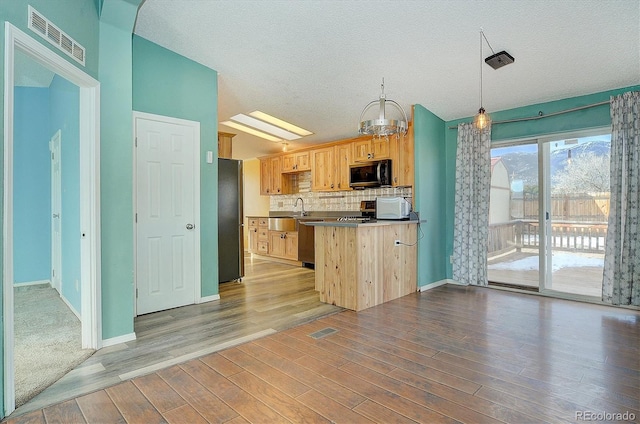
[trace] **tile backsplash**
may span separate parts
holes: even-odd
[[[359,211],[361,200],[374,200],[378,197],[387,196],[399,196],[407,198],[412,198],[412,187],[396,187],[374,188],[362,190],[358,190],[331,192],[310,192],[310,179],[305,178],[305,173],[300,173],[296,183],[298,192],[295,194],[270,196],[270,212],[278,212],[287,211],[300,212],[301,208],[300,201],[295,209],[294,204],[298,197],[303,198],[305,211]]]

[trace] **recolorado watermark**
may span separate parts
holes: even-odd
[[[576,411],[575,416],[576,421],[633,421],[636,419],[636,415],[633,413],[628,411],[622,412],[608,412],[580,411]]]

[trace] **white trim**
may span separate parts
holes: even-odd
[[[433,283],[426,284],[423,286],[418,287],[418,291],[422,293],[423,292],[429,290],[434,289],[437,287],[443,286],[446,284],[453,284],[457,286],[463,286],[466,284],[461,284],[456,281],[449,278],[445,278],[444,280],[437,281]]]
[[[18,283],[14,283],[14,288],[21,287],[39,285],[47,285],[51,286],[51,281],[49,280],[40,280],[36,281]]]
[[[103,348],[106,347],[112,346],[123,343],[136,340],[136,336],[135,332],[127,334],[107,339],[102,340],[101,344]]]
[[[66,79],[79,87],[80,125],[80,163],[81,199],[90,199],[80,205],[81,252],[82,316],[82,347],[96,349],[101,348],[101,298],[100,257],[99,170],[99,146],[100,86],[99,82],[71,63],[8,22],[5,21],[4,90],[4,197],[3,244],[3,294],[4,382],[4,414],[8,415],[15,410],[14,336],[13,261],[13,134],[14,104],[14,62],[16,48],[43,66]]]
[[[201,185],[200,181],[201,177],[200,166],[201,142],[201,135],[200,122],[137,111],[133,111],[133,132],[132,136],[133,160],[133,203],[134,207],[132,219],[134,227],[134,294],[134,315],[137,316],[137,298],[136,294],[137,286],[137,230],[135,218],[136,214],[137,196],[137,161],[135,145],[137,130],[137,119],[141,119],[190,127],[193,128],[195,141],[193,162],[194,168],[194,223],[195,227],[194,238],[194,247],[195,265],[194,275],[195,283],[193,300],[194,304],[201,303],[202,295],[201,259],[201,228],[200,213]]]
[[[82,319],[81,315],[73,306],[64,296],[60,295],[60,299],[64,302],[73,314],[81,321],[82,321]]]
[[[206,303],[208,302],[220,300],[220,295],[218,294],[214,295],[212,295],[204,297],[200,297],[196,300],[196,304]]]

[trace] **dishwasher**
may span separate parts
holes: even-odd
[[[305,267],[314,268],[315,259],[314,248],[314,227],[305,224],[305,222],[318,221],[318,219],[310,219],[304,220],[298,219],[298,259]]]

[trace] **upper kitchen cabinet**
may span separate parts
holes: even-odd
[[[311,187],[312,191],[335,191],[350,190],[349,183],[349,165],[352,163],[351,158],[351,144],[347,143],[332,146],[311,151],[311,174],[312,180]]]
[[[282,157],[282,172],[284,173],[297,172],[308,171],[311,169],[310,164],[310,152],[306,151],[304,152],[298,152],[287,154]]]
[[[282,171],[282,157],[280,156],[260,159],[260,195],[270,195],[289,194],[289,179],[283,178]]]
[[[334,181],[335,167],[334,162],[334,146],[317,149],[311,151],[311,175],[312,179],[311,186],[311,191],[331,191],[336,189],[336,184]]]
[[[390,148],[391,143],[390,138],[381,138],[368,136],[366,137],[352,142],[352,148],[353,162],[362,162],[390,158],[391,146]]]
[[[232,139],[236,134],[229,133],[223,132],[218,132],[218,158],[225,158],[232,159]]]
[[[407,134],[392,138],[390,154],[392,162],[393,186],[413,186],[414,182],[414,144],[413,121],[410,120]]]
[[[334,178],[337,185],[337,190],[350,190],[349,181],[350,164],[352,163],[351,156],[352,149],[350,144],[342,144],[334,146],[334,161],[336,170],[336,174]]]

